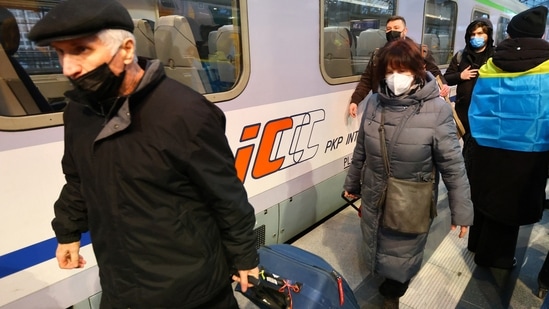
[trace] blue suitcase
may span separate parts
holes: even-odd
[[[331,309],[355,309],[360,308],[352,291],[348,284],[332,266],[320,257],[312,253],[288,244],[278,244],[269,246],[263,246],[258,250],[260,259],[260,279],[257,286],[249,289],[244,295],[262,309],[318,309],[322,308]]]

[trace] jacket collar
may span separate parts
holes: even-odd
[[[142,102],[140,99],[150,92],[157,84],[165,78],[165,73],[162,65],[159,60],[152,60],[140,59],[139,62],[140,66],[146,71],[142,79],[133,93],[126,97],[120,98],[120,102],[115,102],[119,106],[111,117],[105,119],[105,124],[95,140],[96,141],[103,139],[126,129],[131,123],[131,112],[130,105],[138,104]]]

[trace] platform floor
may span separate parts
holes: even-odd
[[[467,239],[459,239],[456,231],[450,231],[450,216],[447,204],[447,199],[443,196],[439,201],[438,209],[439,213],[431,229],[424,257],[424,264],[419,274],[412,280],[408,291],[400,300],[400,309],[443,309],[448,308],[471,309],[525,309],[540,308],[542,300],[537,297],[537,274],[549,249],[549,211],[545,212],[543,219],[539,224],[521,227],[516,253],[517,265],[512,271],[477,267],[473,261],[473,255],[466,249]],[[378,293],[377,288],[382,279],[362,269],[359,255],[361,243],[359,219],[355,210],[351,207],[347,207],[323,223],[296,240],[292,244],[321,256],[343,275],[353,290],[361,308],[381,308],[382,296]],[[238,293],[237,298],[242,309],[257,308]]]

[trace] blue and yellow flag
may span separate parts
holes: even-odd
[[[493,64],[491,57],[487,63],[480,68],[479,77],[474,87],[469,110],[469,122],[472,135],[480,145],[489,147],[526,152],[540,152],[549,150],[549,61],[546,61],[538,66],[527,71],[511,73],[503,71]]]

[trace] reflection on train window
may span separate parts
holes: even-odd
[[[49,9],[48,5],[39,5],[31,1],[20,3],[0,1],[0,42],[2,47],[0,51],[0,98],[0,116],[20,116],[54,112],[62,110],[66,104],[63,93],[71,87],[67,79],[62,76],[56,53],[52,49],[45,47],[37,47],[27,39],[27,34],[35,23],[42,18]]]
[[[456,27],[457,13],[457,4],[453,1],[426,0],[425,5],[424,33],[423,36],[422,43],[430,49],[436,62],[439,66],[449,64],[454,52],[454,47],[453,45]]]
[[[163,62],[167,75],[174,79],[191,87],[201,93],[212,93],[226,91],[234,87],[242,71],[242,63],[239,9],[235,5],[236,1],[226,0],[206,0],[201,2],[181,0],[158,0],[159,18],[154,25],[154,39],[151,41],[155,48],[157,58]]]
[[[472,18],[471,21],[472,21],[476,20],[480,18],[484,18],[488,19],[490,18],[490,14],[479,10],[473,10]]]
[[[225,92],[234,88],[242,72],[242,63],[239,3],[235,0],[204,0],[200,1],[182,0],[121,0],[122,4],[129,10],[135,25],[136,51],[138,56],[158,59],[162,61],[168,76],[204,94]],[[48,47],[39,47],[27,39],[28,32],[59,0],[0,0],[0,104],[0,116],[25,116],[62,111],[66,104],[64,93],[73,87],[63,74],[55,51]]]
[[[498,20],[495,42],[496,45],[507,38],[507,34],[506,30],[508,25],[510,21],[510,18],[502,16],[500,16]]]
[[[321,52],[326,77],[331,79],[362,74],[373,52],[386,43],[385,32],[386,19],[395,14],[395,0],[365,0],[361,1],[345,0],[324,0],[323,30],[322,34],[324,43]]]

